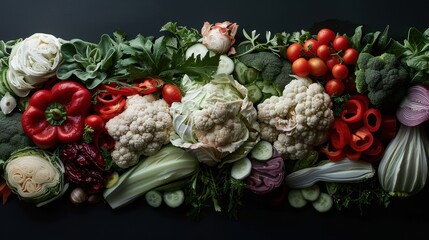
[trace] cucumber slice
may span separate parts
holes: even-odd
[[[206,46],[200,43],[197,43],[191,46],[186,50],[185,55],[186,59],[187,59],[192,56],[196,59],[199,54],[202,59],[209,51]]]
[[[265,140],[260,140],[254,147],[251,151],[250,153],[251,157],[257,160],[262,161],[266,161],[272,158],[273,152],[273,145],[269,142]]]
[[[163,199],[166,205],[172,208],[176,208],[183,204],[184,200],[184,194],[183,190],[177,190],[173,191],[170,191],[164,192],[163,197]]]
[[[244,179],[250,175],[252,167],[251,161],[247,158],[245,157],[233,163],[231,169],[231,176],[236,179],[239,180],[240,180]]]
[[[319,197],[320,193],[320,189],[318,184],[313,184],[315,185],[301,189],[301,192],[304,198],[305,199],[309,201],[314,201]]]
[[[326,212],[330,210],[333,206],[333,200],[331,196],[329,194],[322,192],[316,200],[312,202],[313,207],[319,212]]]
[[[258,103],[262,100],[263,96],[263,95],[259,87],[254,84],[253,84],[246,86],[246,87],[248,91],[248,94],[250,101],[254,103]]]
[[[246,80],[246,74],[248,67],[244,64],[241,62],[237,62],[234,67],[234,78],[243,85],[245,85],[247,83]]]
[[[288,195],[288,201],[291,206],[295,208],[300,208],[304,207],[307,203],[307,202],[302,195],[301,191],[297,189],[290,189]]]
[[[145,195],[145,199],[149,206],[156,208],[161,206],[162,202],[162,195],[159,191],[151,190],[152,191],[148,191]]]
[[[217,69],[217,74],[221,74],[223,73],[228,75],[233,73],[234,69],[234,64],[233,60],[225,55],[220,55],[218,68]]]

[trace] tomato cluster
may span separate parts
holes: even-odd
[[[332,30],[328,28],[324,28],[318,31],[317,36],[308,39],[303,43],[291,43],[286,49],[286,56],[288,60],[292,62],[292,70],[295,75],[302,77],[312,76],[311,77],[323,78],[325,82],[325,89],[328,94],[332,96],[334,94],[341,95],[346,88],[345,84],[346,80],[349,76],[349,69],[356,63],[359,54],[357,50],[351,47],[349,40],[346,36],[338,35]]]

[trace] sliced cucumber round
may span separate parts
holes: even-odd
[[[262,91],[260,89],[256,84],[252,84],[247,86],[246,87],[248,91],[248,95],[251,102],[255,103],[259,103],[263,97]]]
[[[251,157],[257,160],[262,161],[266,161],[272,158],[273,150],[273,145],[269,142],[265,140],[260,140],[254,147],[251,151],[250,153]]]
[[[200,43],[197,43],[191,46],[186,50],[185,55],[186,59],[187,59],[192,56],[193,58],[197,58],[197,56],[200,56],[200,58],[203,58],[209,51],[206,46]]]
[[[117,184],[119,180],[119,174],[116,172],[114,172],[108,176],[106,180],[105,188],[111,188]]]
[[[290,189],[288,193],[288,201],[291,206],[295,208],[300,208],[304,207],[307,203],[307,202],[302,195],[301,191],[297,189]]]
[[[145,195],[145,199],[149,206],[156,208],[161,206],[163,197],[162,198],[162,194],[158,191],[152,190],[150,191],[148,191]]]
[[[170,191],[164,192],[163,197],[163,199],[166,205],[172,208],[176,208],[183,204],[184,200],[184,194],[183,190],[176,190],[174,191]]]
[[[236,179],[239,180],[240,180],[244,179],[250,175],[252,167],[251,161],[246,157],[243,158],[233,163],[231,169],[231,176]]]
[[[220,55],[218,68],[217,69],[217,74],[221,74],[223,73],[228,75],[233,73],[234,69],[234,65],[235,67],[233,60],[225,55]]]
[[[319,196],[316,200],[312,202],[313,207],[319,212],[326,212],[330,210],[333,206],[333,200],[331,196],[327,193],[321,192]]]
[[[309,201],[314,201],[319,197],[320,193],[320,189],[318,184],[314,184],[314,185],[301,189],[301,192],[304,198],[305,199]]]

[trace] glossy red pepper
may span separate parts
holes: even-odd
[[[150,94],[155,92],[159,89],[164,85],[164,81],[158,78],[146,78],[148,79],[144,79],[143,82],[137,83],[134,84],[135,87],[134,87],[139,93],[140,94],[145,95]]]
[[[369,108],[371,109],[367,109],[364,114],[363,119],[364,126],[366,126],[370,132],[377,132],[381,125],[382,118],[380,110],[373,108]]]
[[[341,118],[344,122],[349,123],[356,123],[362,120],[362,118],[366,109],[365,103],[363,101],[356,99],[350,99],[344,104],[344,108],[341,113]]]
[[[366,150],[373,144],[374,138],[371,132],[364,126],[360,127],[355,133],[352,134],[352,138],[349,144],[350,147],[354,150],[360,152],[362,152]]]
[[[98,112],[104,121],[106,121],[121,113],[124,109],[126,104],[126,99],[123,99],[113,105],[104,105],[97,108],[96,107],[96,112]]]
[[[50,90],[41,89],[35,92],[31,97],[28,106],[22,116],[22,126],[23,130],[32,140],[36,145],[42,149],[53,149],[61,143],[69,143],[77,141],[81,139],[84,132],[85,118],[89,113],[91,108],[91,94],[88,89],[76,82],[67,80],[56,83]]]
[[[396,135],[397,131],[397,120],[396,116],[392,115],[383,115],[382,117],[380,131],[380,136],[381,140],[385,141],[389,141],[393,139]]]
[[[328,142],[323,145],[321,145],[320,149],[323,154],[330,160],[336,162],[334,161],[339,161],[345,158],[345,153],[344,148],[339,148],[341,149],[334,148],[330,142]]]
[[[372,163],[374,163],[380,161],[383,156],[384,152],[384,146],[382,142],[377,138],[374,138],[373,144],[366,150],[362,152],[363,156],[362,160]]]
[[[333,146],[338,149],[343,148],[350,142],[351,138],[351,136],[349,128],[347,124],[338,117],[335,117],[333,125],[330,132],[330,139]]]
[[[113,105],[117,103],[121,100],[124,99],[124,96],[119,94],[113,94],[109,92],[102,92],[98,94],[97,95],[97,102],[98,102],[104,105]]]
[[[353,160],[359,160],[361,158],[362,154],[362,152],[355,151],[354,149],[349,146],[346,146],[345,149],[345,154],[348,159]]]

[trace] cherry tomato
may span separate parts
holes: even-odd
[[[309,66],[310,64],[310,74],[313,76],[319,77],[324,75],[327,73],[328,69],[328,68],[323,60],[317,57],[313,58],[310,58],[308,61]]]
[[[317,50],[320,45],[317,40],[313,39],[308,39],[304,44],[303,46],[304,52],[307,55],[305,56],[312,57],[317,56]]]
[[[331,56],[329,55],[333,53],[332,47],[331,49],[328,45],[322,44],[324,45],[320,45],[317,50],[317,56],[323,60],[324,61],[325,61]]]
[[[90,128],[96,132],[100,131],[105,127],[105,123],[101,116],[94,114],[90,114],[92,115],[88,115],[85,119],[85,124],[89,126]]]
[[[338,95],[342,95],[345,89],[345,85],[344,84],[341,80],[337,79],[332,79],[328,81],[327,82],[325,85],[325,90],[327,94],[331,96],[335,94]]]
[[[353,48],[350,48],[346,49],[342,57],[343,61],[344,64],[348,64],[350,65],[356,63],[356,62],[358,58],[358,54],[359,54],[357,50]]]
[[[310,66],[307,60],[306,59],[301,57],[302,58],[299,58],[292,63],[292,70],[294,74],[300,77],[304,77],[308,75],[310,72]]]
[[[293,43],[287,47],[286,54],[287,59],[291,62],[293,62],[301,56],[303,52],[303,47],[301,44],[297,43]]]
[[[332,45],[333,45],[334,50],[339,51],[344,51],[349,48],[349,41],[347,37],[343,36],[336,36],[334,40]]]
[[[172,84],[165,84],[163,88],[162,89],[162,98],[166,101],[168,105],[170,105],[174,102],[180,102],[182,98],[182,94],[179,88],[176,86]]]
[[[335,64],[332,68],[332,74],[334,78],[342,80],[346,78],[348,76],[349,72],[349,71],[346,65],[339,63],[340,64]]]
[[[324,44],[327,45],[334,40],[336,36],[335,32],[328,28],[324,28],[320,30],[319,31],[317,35],[317,39],[320,44]]]
[[[329,69],[330,70],[332,70],[333,66],[340,63],[339,57],[336,55],[331,55],[333,56],[329,56],[327,60],[325,62]]]

